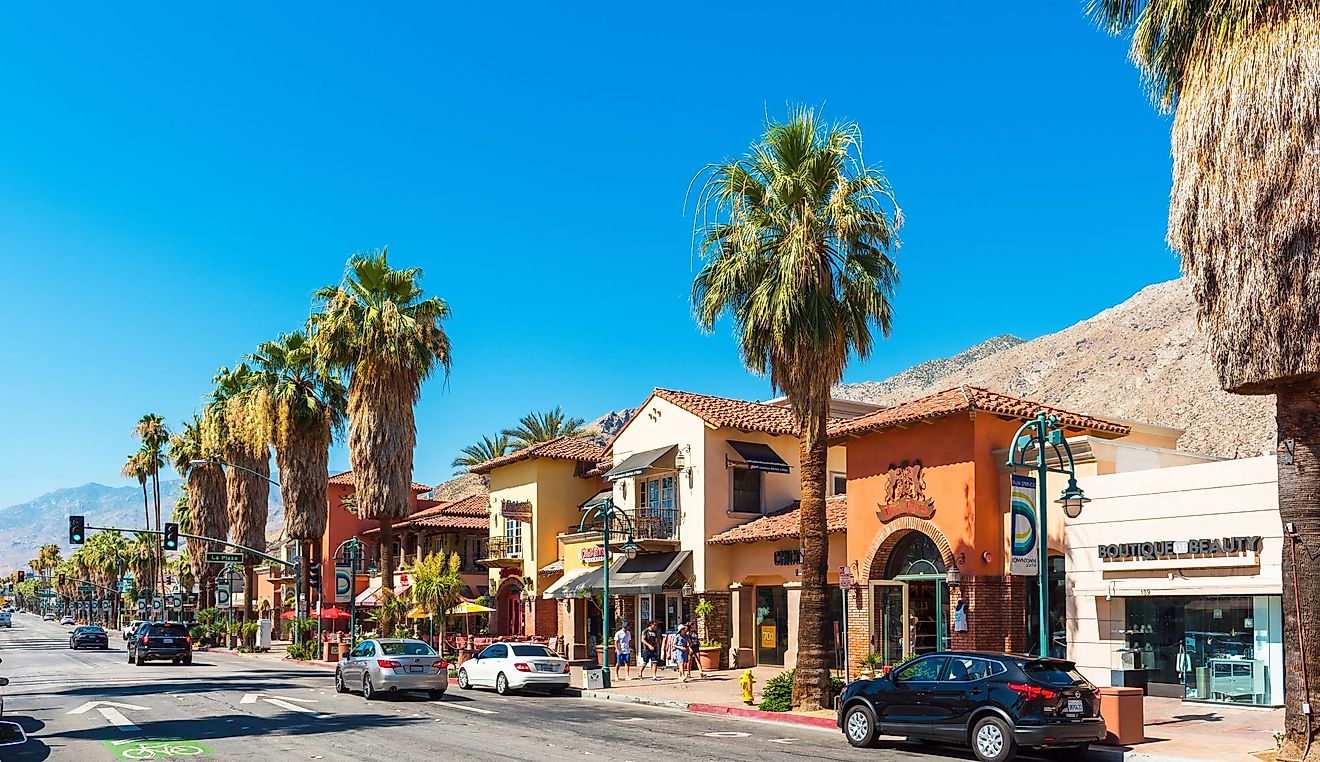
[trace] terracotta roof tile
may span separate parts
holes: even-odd
[[[795,502],[784,509],[758,518],[711,537],[708,542],[712,544],[729,544],[787,539],[798,537],[800,530],[800,502]],[[840,495],[826,499],[826,517],[828,533],[846,532],[847,524],[847,505],[846,496]]]
[[[604,452],[604,447],[588,438],[572,437],[559,437],[550,441],[533,445],[471,467],[469,471],[476,474],[485,474],[497,468],[534,458],[543,458],[575,461],[594,464],[600,460]]]
[[[827,430],[830,438],[858,435],[887,428],[936,419],[955,413],[977,411],[1021,419],[1033,417],[1040,409],[1059,417],[1063,427],[1121,436],[1128,434],[1131,428],[1123,424],[1091,416],[1050,407],[1038,402],[1008,395],[982,388],[964,385],[901,403],[855,418],[832,423]]]
[[[354,487],[355,486],[354,475],[351,470],[339,474],[331,475],[328,481],[331,484]],[[432,488],[412,481],[411,486],[414,493],[421,493],[430,491]]]
[[[470,494],[453,501],[419,501],[419,503],[430,503],[411,515],[408,520],[395,523],[394,528],[421,527],[432,528],[484,530],[489,528],[489,499],[486,494],[478,492]],[[380,531],[374,528],[362,532],[368,534]]]

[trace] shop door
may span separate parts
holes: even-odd
[[[782,587],[756,587],[756,600],[755,633],[757,648],[757,664],[762,665],[772,665],[783,666],[788,640],[788,618],[787,591]]]
[[[919,577],[906,580],[908,601],[907,632],[909,653],[919,655],[949,649],[950,639],[948,634],[949,588],[943,577]]]
[[[662,625],[662,631],[666,633],[676,632],[678,627],[682,622],[680,618],[680,596],[678,592],[666,593],[664,597],[664,615]]]
[[[877,581],[871,583],[872,617],[872,649],[882,656],[886,665],[894,665],[902,661],[908,652],[905,622],[908,620],[908,592],[906,583],[899,581]]]

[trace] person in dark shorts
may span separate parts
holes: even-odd
[[[689,663],[687,673],[690,676],[694,667],[698,671],[698,676],[704,678],[705,674],[699,660],[700,640],[697,634],[697,629],[696,622],[694,621],[688,624],[687,636],[688,640],[688,655]]]
[[[658,673],[661,657],[660,651],[661,639],[657,621],[651,621],[642,633],[640,645],[640,660],[639,678],[644,678],[644,673],[647,666],[652,666],[652,681],[659,681]]]

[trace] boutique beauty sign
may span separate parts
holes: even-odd
[[[1258,536],[1239,536],[1233,537],[1180,540],[1164,540],[1097,545],[1100,560],[1124,561],[1157,560],[1163,558],[1191,555],[1210,555],[1214,556],[1235,555],[1250,552],[1259,552],[1262,538]]]
[[[1010,494],[1012,543],[1010,562],[1010,574],[1017,576],[1038,576],[1037,515],[1035,502],[1036,486],[1036,478],[1014,474],[1010,476],[1011,482]]]

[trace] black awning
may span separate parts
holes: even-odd
[[[611,502],[613,491],[611,487],[598,492],[579,506],[579,511],[587,511],[597,507],[602,507],[607,503]]]
[[[773,473],[789,473],[790,469],[787,463],[767,444],[731,440],[727,443],[742,457],[743,463],[748,469]]]
[[[655,463],[676,449],[677,445],[672,445],[631,455],[604,475],[606,482],[635,476],[645,473]]]

